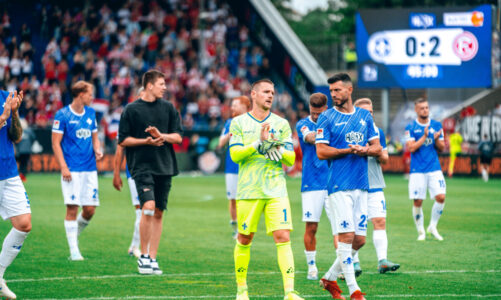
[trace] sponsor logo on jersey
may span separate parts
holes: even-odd
[[[54,120],[53,124],[53,128],[55,129],[59,129],[60,123],[60,121],[58,120]]]
[[[335,123],[335,126],[340,126],[345,125],[348,123],[346,122],[338,122],[340,123]]]
[[[76,133],[77,138],[84,139],[86,139],[90,137],[91,135],[91,131],[88,129],[82,129],[84,128],[77,130]]]
[[[320,139],[324,138],[323,129],[324,128],[318,128],[316,132],[316,139]]]
[[[71,124],[77,124],[80,122],[76,120],[72,120],[68,122]]]
[[[345,141],[348,143],[353,144],[351,143],[357,144],[361,143],[363,141],[364,137],[363,133],[351,131],[345,135]]]

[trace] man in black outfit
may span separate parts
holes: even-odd
[[[484,134],[484,135],[481,142],[479,143],[478,148],[480,152],[480,169],[482,176],[483,180],[488,183],[489,177],[489,170],[495,148],[494,142],[490,141],[488,134]]]
[[[143,75],[142,82],[144,90],[144,98],[131,103],[126,106],[122,114],[119,127],[119,145],[126,148],[126,158],[130,172],[135,182],[142,211],[140,230],[141,256],[138,260],[138,269],[140,274],[153,274],[160,275],[163,271],[159,268],[156,257],[162,230],[162,215],[167,206],[168,195],[171,187],[172,176],[178,175],[177,162],[172,144],[182,142],[182,129],[178,113],[171,103],[162,99],[166,89],[164,74],[156,70],[149,70]]]

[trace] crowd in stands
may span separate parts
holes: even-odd
[[[20,29],[12,28],[8,10],[2,13],[0,29],[0,87],[9,91],[18,89],[25,91],[25,100],[19,112],[31,126],[44,127],[50,126],[56,111],[71,102],[70,86],[78,80],[87,80],[95,85],[95,106],[108,140],[115,140],[120,115],[123,108],[128,102],[135,100],[142,74],[150,68],[156,68],[166,74],[167,90],[165,98],[173,103],[180,113],[185,130],[220,130],[226,119],[230,117],[229,102],[232,97],[250,93],[250,83],[262,77],[270,77],[272,73],[269,62],[262,49],[249,39],[249,29],[238,21],[224,1],[208,0],[203,8],[199,7],[199,0],[170,0],[156,1],[124,0],[120,5],[118,1],[91,2],[66,8],[54,4],[38,5],[36,15],[40,18],[33,26],[23,25]],[[292,110],[292,97],[285,90],[276,96],[275,112],[287,117],[293,127],[299,116],[303,117],[307,114],[303,105],[299,105],[298,110]],[[35,35],[45,42],[45,50],[33,47],[32,40]]]

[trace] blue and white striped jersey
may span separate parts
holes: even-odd
[[[378,131],[374,124],[372,116],[367,110],[355,107],[353,113],[344,113],[340,112],[334,107],[321,114],[317,123],[316,138],[316,144],[325,143],[332,147],[339,149],[344,149],[349,148],[349,145],[357,145],[366,146],[368,142],[379,137]],[[328,192],[330,194],[340,191],[353,190],[358,189],[365,190],[369,190],[368,177],[368,168],[367,157],[353,154],[349,154],[338,158],[329,160],[330,170],[329,169]]]
[[[73,111],[69,105],[57,111],[52,128],[52,132],[63,134],[61,145],[65,161],[70,171],[74,172],[93,171],[97,170],[95,155],[92,142],[92,133],[97,131],[96,113],[94,109],[86,106],[82,114],[78,114]]]
[[[422,124],[415,120],[407,125],[405,131],[405,135],[406,141],[411,141],[419,140],[424,134],[424,129],[429,125],[429,134],[425,141],[418,150],[411,154],[411,166],[410,173],[426,173],[441,170],[438,154],[435,145],[434,133],[440,132],[440,140],[444,139],[441,123],[432,119],[426,124]]]
[[[310,191],[323,190],[327,189],[327,184],[328,166],[327,161],[319,159],[316,153],[316,146],[305,142],[305,136],[312,132],[315,133],[317,124],[311,120],[310,116],[299,121],[296,126],[297,132],[303,156],[302,159],[302,177],[301,192],[306,192]]]
[[[8,136],[8,131],[11,126],[12,116],[11,116],[3,123],[5,124],[0,124],[0,180],[5,180],[17,176],[18,174],[17,164],[15,158],[14,146],[13,143]],[[6,99],[8,98],[9,93],[6,91],[0,91],[0,114],[2,114]]]

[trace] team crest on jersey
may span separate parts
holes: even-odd
[[[318,128],[316,132],[316,139],[320,139],[324,138],[324,133],[323,128]]]
[[[92,124],[92,120],[89,118],[85,121],[90,125]]]
[[[362,133],[358,132],[351,131],[345,135],[345,139],[347,143],[354,144],[358,144],[362,142],[364,138],[364,136]]]
[[[77,138],[84,139],[86,139],[90,137],[91,135],[91,131],[88,129],[82,129],[84,128],[77,130],[76,133]]]
[[[360,121],[360,124],[363,126],[367,125],[366,124],[366,120],[365,122],[362,118]]]
[[[60,123],[60,121],[58,120],[54,120],[53,124],[53,128],[55,129],[59,129]]]

